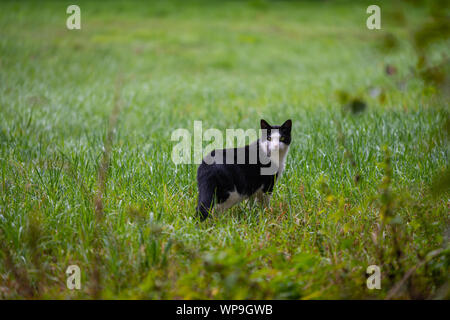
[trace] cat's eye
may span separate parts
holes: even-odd
[[[271,137],[269,135],[267,138],[268,141],[271,141]]]
[[[281,142],[285,141],[285,137],[283,135],[280,139],[280,141],[283,141]]]

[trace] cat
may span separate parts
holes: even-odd
[[[243,200],[255,196],[260,204],[268,207],[275,182],[281,175],[285,166],[285,162],[291,141],[291,135],[292,121],[289,119],[280,126],[272,126],[262,118],[260,124],[263,133],[261,138],[252,143],[241,148],[223,149],[214,150],[204,158],[197,171],[197,179],[199,196],[196,210],[202,222],[214,211],[223,212]]]

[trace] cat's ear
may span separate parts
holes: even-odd
[[[285,129],[291,130],[292,126],[292,120],[290,119],[286,121],[282,124],[282,126],[280,127],[287,128]]]
[[[268,122],[263,119],[261,119],[260,123],[261,129],[270,129],[271,127],[271,126]]]

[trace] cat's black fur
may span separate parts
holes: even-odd
[[[196,210],[202,221],[206,219],[215,205],[220,204],[226,201],[232,191],[236,191],[240,194],[249,197],[255,194],[256,191],[260,190],[264,193],[271,194],[275,183],[278,177],[278,173],[271,175],[261,175],[261,167],[270,167],[270,163],[262,163],[259,152],[261,139],[271,139],[264,137],[256,141],[256,147],[253,143],[244,147],[245,153],[245,163],[241,164],[237,164],[237,160],[238,148],[234,148],[234,162],[227,164],[225,159],[221,165],[216,163],[210,164],[206,163],[204,158],[197,172],[198,192],[199,190],[198,204]],[[271,126],[265,120],[261,120],[261,129],[267,129],[267,137],[271,137],[271,130],[278,129],[280,134],[283,138],[283,142],[288,148],[291,142],[291,120],[286,121],[282,126]],[[250,149],[252,145],[257,148],[257,160],[255,164],[250,164],[249,157]],[[219,150],[214,150],[209,154],[214,157]],[[230,149],[221,150],[224,157]]]

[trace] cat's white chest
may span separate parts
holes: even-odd
[[[285,167],[285,161],[289,150],[289,146],[286,146],[285,150],[280,151],[279,158],[278,170],[277,172],[279,177],[281,176],[284,171]]]

